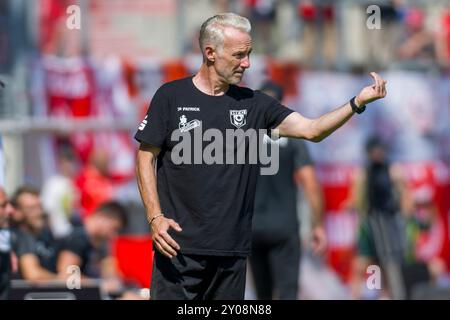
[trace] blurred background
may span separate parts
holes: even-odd
[[[345,102],[371,81],[368,71],[378,71],[388,82],[388,97],[370,106],[363,115],[354,117],[331,137],[318,144],[308,143],[323,194],[324,222],[328,238],[328,248],[323,258],[311,255],[306,244],[310,230],[310,209],[299,189],[299,214],[304,245],[300,270],[300,299],[404,299],[422,297],[449,298],[450,276],[450,0],[401,0],[395,1],[329,0],[0,0],[0,183],[10,204],[11,226],[27,223],[27,204],[43,214],[55,243],[63,242],[63,252],[75,252],[75,263],[69,253],[64,257],[68,264],[97,264],[97,273],[82,272],[90,279],[103,279],[110,297],[147,298],[151,267],[151,239],[134,176],[136,143],[132,138],[157,88],[165,82],[194,74],[202,62],[197,40],[200,24],[215,13],[231,11],[248,17],[252,23],[253,49],[250,69],[246,71],[242,85],[257,89],[268,78],[283,87],[285,94],[283,103],[309,117],[316,117]],[[389,214],[368,214],[367,206],[377,195],[368,195],[364,186],[373,181],[373,163],[382,163],[388,168],[390,181],[384,187],[392,190],[395,207]],[[49,272],[31,276],[20,268],[37,262],[20,261],[30,250],[12,256],[14,278],[52,281],[58,279],[59,248],[57,244]],[[370,275],[365,269],[372,263],[382,268],[382,289],[372,290],[365,284]],[[380,11],[379,29],[369,28],[374,11],[367,11],[370,5],[377,5]],[[89,250],[73,244],[86,242],[86,237],[101,242]],[[36,231],[28,247],[41,240],[41,227]],[[252,281],[248,281],[247,299],[255,298]],[[104,227],[102,216],[120,224]],[[14,288],[30,288],[31,284],[18,281]],[[39,268],[46,269],[38,249]],[[80,233],[76,231],[83,225],[94,225]],[[124,211],[127,223],[121,223]]]

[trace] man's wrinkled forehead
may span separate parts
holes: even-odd
[[[247,33],[238,29],[230,27],[226,27],[228,28],[224,28],[224,47],[227,48],[231,49],[250,50],[252,46],[252,41],[251,36]]]

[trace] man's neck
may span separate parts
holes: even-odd
[[[21,225],[22,230],[35,236],[38,236],[42,230],[37,229],[28,224],[25,223]]]
[[[92,216],[90,216],[85,220],[84,227],[89,239],[90,244],[94,247],[94,248],[99,247],[99,243],[96,239],[95,235],[96,231],[96,226],[94,221],[92,220],[96,218]]]
[[[95,225],[92,220],[93,220],[94,217],[90,216],[86,218],[84,224],[84,228],[89,237],[93,237],[92,236],[95,232]]]
[[[206,94],[214,96],[220,96],[225,94],[229,88],[229,84],[221,79],[214,70],[212,66],[208,67],[204,62],[198,72],[193,78],[194,85],[201,91]]]

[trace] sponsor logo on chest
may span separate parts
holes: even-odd
[[[200,110],[200,108],[198,107],[187,106],[185,107],[177,107],[177,111],[180,112],[180,111],[187,112],[199,112]]]

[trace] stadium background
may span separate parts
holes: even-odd
[[[433,255],[441,256],[450,268],[450,75],[450,1],[384,1],[216,0],[81,0],[77,1],[55,0],[1,0],[0,5],[0,78],[5,85],[0,98],[0,182],[10,194],[20,185],[29,184],[42,188],[50,177],[57,173],[57,146],[62,139],[70,141],[77,154],[78,171],[75,177],[79,200],[73,208],[86,217],[104,200],[116,199],[128,205],[131,223],[119,244],[129,247],[120,251],[119,265],[123,273],[133,275],[144,288],[149,281],[149,236],[134,177],[134,159],[137,145],[131,137],[144,115],[153,94],[162,83],[192,74],[201,63],[197,42],[197,31],[202,20],[218,12],[231,11],[248,16],[253,24],[254,53],[242,84],[256,89],[268,77],[281,84],[286,92],[285,104],[309,117],[317,116],[346,101],[368,80],[367,71],[377,71],[388,80],[389,97],[370,106],[365,114],[354,118],[336,133],[319,144],[308,143],[313,156],[325,196],[326,228],[329,239],[329,247],[320,273],[303,264],[302,278],[305,298],[347,298],[351,264],[355,252],[358,212],[345,206],[355,171],[364,165],[364,145],[367,138],[375,133],[388,141],[390,159],[403,168],[410,189],[430,188],[439,213],[439,224],[426,245]],[[87,167],[92,153],[106,157],[109,175],[84,183],[90,176]],[[71,30],[65,25],[69,16],[65,9],[74,3],[81,8],[81,30]],[[367,29],[367,6],[377,4],[381,9],[381,30]],[[307,233],[308,205],[300,203],[304,238]]]

